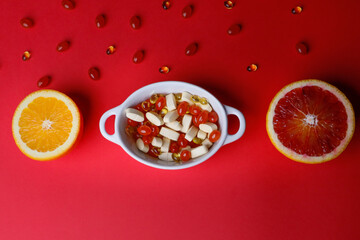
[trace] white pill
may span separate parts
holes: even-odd
[[[165,137],[171,139],[169,140],[177,141],[179,137],[180,134],[177,132],[173,130],[166,127],[162,127],[160,130],[160,135],[161,135]]]
[[[201,130],[206,133],[210,133],[214,130],[217,130],[217,125],[213,123],[208,122],[204,124],[200,124],[199,126],[200,130]]]
[[[198,106],[203,110],[208,110],[206,111],[211,112],[212,110],[212,108],[210,104],[208,103],[204,105],[200,103],[196,103],[197,107]]]
[[[197,137],[203,140],[207,137],[207,133],[201,130],[199,130],[197,134]]]
[[[138,110],[133,108],[128,108],[125,110],[126,116],[126,117],[134,121],[139,122],[143,122],[144,120],[144,114]]]
[[[182,94],[181,101],[185,101],[189,103],[191,105],[195,104],[194,103],[193,101],[192,103],[191,97],[192,99],[192,94],[191,94],[187,92],[183,92]]]
[[[161,147],[161,152],[169,152],[170,141],[171,140],[167,138],[163,138],[163,143]]]
[[[162,142],[163,142],[161,138],[157,137],[154,137],[151,144],[156,147],[161,147],[162,146]]]
[[[185,139],[189,141],[190,143],[197,134],[198,130],[198,128],[196,126],[192,126],[187,132],[185,135]]]
[[[208,152],[208,148],[206,146],[202,145],[201,146],[194,148],[191,150],[191,157],[194,158],[201,156],[207,153]]]
[[[181,132],[186,133],[187,133],[188,130],[192,122],[192,115],[186,114],[183,117],[182,122],[182,126],[183,126],[181,130]]]
[[[181,152],[185,150],[190,151],[190,153],[192,148],[188,145],[189,146],[187,146],[183,148],[181,148]]]
[[[173,161],[172,154],[173,153],[162,153],[157,157],[161,160],[166,161]]]
[[[171,93],[171,94],[166,95],[166,104],[169,112],[170,111],[175,110],[177,107],[175,98],[174,94]]]
[[[149,146],[144,144],[143,140],[140,138],[139,137],[136,141],[136,145],[139,150],[145,153],[147,153],[149,150]]]
[[[169,112],[164,116],[163,120],[166,124],[167,123],[175,121],[179,116],[176,110],[174,110]]]
[[[202,145],[207,146],[205,147],[210,148],[213,144],[207,137],[202,143]]]
[[[170,128],[176,131],[180,131],[182,128],[183,127],[180,122],[176,121],[171,122],[165,124],[165,125]]]
[[[154,112],[147,112],[146,114],[146,118],[153,124],[157,126],[160,126],[164,124],[162,117],[158,114]]]

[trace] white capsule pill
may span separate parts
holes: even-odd
[[[210,104],[208,103],[206,104],[196,103],[197,107],[198,106],[203,110],[208,110],[206,111],[211,112],[212,110],[212,108]]]
[[[154,137],[151,144],[155,147],[161,147],[162,146],[162,142],[163,142],[161,138],[157,137]]]
[[[160,126],[164,124],[163,120],[161,116],[155,112],[147,112],[146,114],[146,118],[153,124],[157,126]]]
[[[180,122],[176,121],[171,122],[165,124],[165,125],[170,128],[176,131],[180,131],[182,128],[183,127]]]
[[[166,161],[173,161],[172,154],[173,153],[162,153],[157,157],[161,160]]]
[[[204,124],[200,124],[199,126],[200,130],[201,130],[206,133],[210,133],[214,130],[218,130],[216,129],[218,128],[216,124],[208,122]]]
[[[176,110],[174,110],[169,112],[164,116],[163,120],[166,124],[167,123],[175,121],[179,116]]]
[[[194,148],[191,150],[191,157],[194,158],[201,156],[207,153],[208,152],[208,148],[206,146],[202,145],[201,146]]]
[[[185,101],[189,103],[191,105],[195,104],[194,103],[191,99],[192,98],[192,94],[191,94],[187,92],[183,92],[182,94],[181,101]]]
[[[126,117],[134,121],[139,122],[143,122],[144,120],[144,114],[138,110],[133,108],[127,108],[125,111]]]
[[[172,111],[176,109],[177,107],[175,98],[174,94],[171,93],[171,94],[166,95],[166,106],[167,104],[168,111]]]
[[[136,145],[139,150],[145,153],[147,153],[149,150],[149,146],[144,144],[143,140],[140,138],[139,137],[136,141]]]
[[[192,115],[186,114],[183,116],[182,123],[183,128],[182,126],[181,132],[186,133],[187,133],[188,129],[189,129],[192,122]]]
[[[164,136],[165,137],[171,139],[169,140],[177,141],[180,135],[179,133],[173,130],[166,127],[162,127],[160,130],[160,135]]]
[[[197,134],[197,137],[203,140],[207,137],[207,133],[201,130],[199,130]]]
[[[161,147],[161,152],[169,152],[170,140],[170,139],[164,137],[163,139],[163,143]]]
[[[199,129],[195,126],[194,126],[190,127],[190,128],[185,135],[185,139],[189,141],[190,142],[192,141],[195,136],[196,136]]]
[[[213,144],[207,137],[202,143],[202,145],[207,146],[205,147],[210,148]]]

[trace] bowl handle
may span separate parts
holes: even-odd
[[[105,124],[107,120],[110,116],[115,115],[115,119],[114,124],[115,126],[120,113],[120,112],[116,110],[122,105],[120,105],[107,111],[102,115],[100,119],[99,124],[100,131],[103,136],[103,137],[112,142],[118,144],[120,144],[119,133],[119,129],[117,129],[114,125],[114,134],[112,134],[112,135],[107,132],[105,128]]]
[[[238,131],[234,134],[227,134],[226,138],[223,145],[233,142],[237,140],[244,134],[246,126],[246,122],[243,114],[238,110],[232,107],[225,105],[224,105],[227,115],[234,115],[237,117],[238,117],[240,124]]]

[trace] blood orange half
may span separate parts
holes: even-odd
[[[335,87],[325,82],[318,80],[302,80],[288,85],[279,91],[270,104],[266,119],[266,128],[270,139],[274,146],[284,155],[293,160],[306,163],[319,163],[331,160],[337,157],[343,152],[350,141],[354,132],[355,126],[355,120],[353,108],[346,96],[339,90]]]

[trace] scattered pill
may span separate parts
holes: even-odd
[[[135,28],[135,30],[140,28],[141,26],[141,20],[139,16],[133,16],[134,17],[131,17],[130,21],[130,25],[134,30]]]
[[[194,55],[197,52],[198,48],[198,44],[195,42],[190,44],[186,47],[185,51],[185,55],[190,56]]]
[[[72,0],[63,0],[62,2],[62,6],[66,9],[70,10],[75,8],[75,2]]]
[[[20,21],[21,26],[25,28],[29,28],[33,27],[34,23],[32,19],[30,18],[22,18]]]
[[[142,62],[144,58],[144,51],[142,50],[138,50],[138,52],[137,50],[133,56],[133,62],[137,64]]]
[[[237,24],[234,24],[230,26],[227,31],[228,35],[235,35],[239,33],[240,33],[241,29],[241,25]]]
[[[114,45],[112,45],[108,47],[106,51],[107,56],[108,55],[112,55],[111,54],[115,53],[116,49]]]
[[[29,51],[25,51],[22,56],[22,60],[25,61],[29,60],[31,57],[31,53]]]
[[[298,52],[299,53],[304,55],[308,53],[309,49],[308,51],[308,46],[307,44],[303,42],[300,42],[296,44],[296,49]]]
[[[253,72],[257,71],[258,67],[257,64],[251,64],[247,67],[247,71],[252,72]]]
[[[169,73],[170,69],[170,68],[166,66],[162,66],[161,68],[160,66],[159,72],[165,74]]]
[[[104,14],[102,14],[98,15],[95,19],[95,23],[97,28],[103,28],[106,24],[106,18]]]
[[[98,68],[96,67],[91,67],[88,71],[89,76],[91,79],[96,80],[100,79],[100,72]]]
[[[41,78],[37,81],[37,85],[40,89],[41,88],[48,86],[51,80],[51,77],[49,76],[45,76]]]
[[[183,18],[190,18],[192,16],[193,10],[193,6],[191,5],[187,5],[187,6],[183,8],[182,13]]]
[[[292,9],[292,13],[295,14],[300,14],[303,10],[304,9],[300,6],[296,6],[296,7]]]
[[[65,41],[60,42],[57,46],[56,49],[58,52],[63,52],[67,50],[67,48],[68,50],[70,46],[70,42],[65,40]]]
[[[227,0],[229,1],[225,1],[224,4],[227,9],[232,9],[233,8],[235,4],[234,1]]]
[[[169,1],[163,1],[162,6],[164,10],[168,10],[171,6],[171,2]]]

